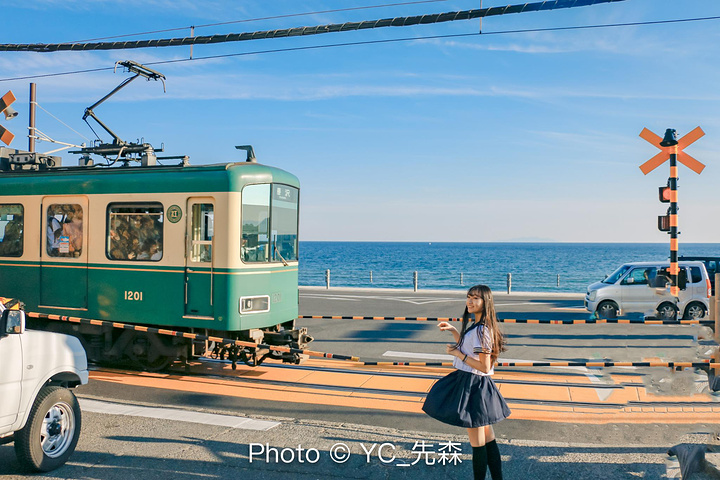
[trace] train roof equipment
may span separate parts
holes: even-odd
[[[109,165],[119,160],[126,164],[131,161],[140,161],[143,166],[155,165],[157,160],[155,152],[161,152],[162,148],[158,149],[147,143],[142,142],[127,142],[123,140],[98,118],[94,110],[117,92],[139,77],[162,82],[165,92],[165,76],[160,73],[133,61],[128,60],[115,63],[115,72],[118,66],[122,66],[127,72],[134,73],[134,76],[126,78],[116,88],[85,110],[83,119],[98,137],[98,141],[93,146],[83,147],[79,150],[68,152],[82,154],[81,163],[83,159],[89,163],[89,155],[99,155],[109,160],[110,155],[117,157]],[[94,119],[113,139],[112,143],[102,143],[97,134],[88,121],[88,117]]]
[[[86,109],[82,118],[98,138],[91,146],[70,144],[56,141],[44,135],[36,138],[79,148],[68,153],[81,155],[77,166],[64,166],[62,157],[49,154],[54,152],[42,153],[5,147],[0,147],[0,172],[18,172],[58,170],[63,171],[113,166],[119,161],[125,169],[132,162],[139,162],[141,167],[172,166],[186,167],[190,165],[188,155],[156,156],[156,152],[163,152],[164,146],[157,148],[143,141],[129,142],[122,139],[96,116],[95,109],[113,95],[137,78],[142,77],[148,80],[161,80],[165,92],[165,75],[133,61],[128,60],[116,62],[114,71],[120,66],[134,75],[125,79],[109,93]],[[111,143],[103,143],[88,121],[89,117],[95,120],[113,139]],[[257,163],[252,145],[239,145],[236,149],[247,151],[246,163]],[[102,156],[108,162],[95,164],[90,155]],[[163,165],[157,160],[180,160],[176,165]]]

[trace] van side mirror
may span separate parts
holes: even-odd
[[[0,320],[1,333],[4,335],[11,334],[22,334],[25,330],[25,312],[20,310],[4,310]]]

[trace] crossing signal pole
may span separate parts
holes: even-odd
[[[661,149],[662,151],[640,166],[641,171],[646,175],[669,159],[670,167],[670,176],[666,187],[659,187],[659,198],[661,202],[670,204],[667,215],[658,217],[658,227],[660,231],[670,232],[670,265],[671,295],[676,298],[679,296],[679,287],[678,276],[679,272],[678,261],[678,218],[677,165],[678,161],[697,173],[701,173],[705,166],[694,158],[682,151],[686,147],[704,135],[702,128],[698,127],[678,140],[675,129],[667,129],[663,139],[646,128],[640,133],[640,137]]]

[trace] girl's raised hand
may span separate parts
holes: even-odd
[[[438,325],[439,329],[442,331],[454,330],[457,331],[456,327],[453,326],[446,322],[440,322]]]

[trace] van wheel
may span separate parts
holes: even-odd
[[[598,306],[596,312],[600,318],[609,319],[613,319],[617,318],[618,306],[615,302],[611,301],[602,301]]]
[[[677,320],[677,310],[674,304],[670,303],[662,303],[657,309],[658,318],[662,320]]]
[[[693,320],[697,320],[703,318],[707,312],[705,307],[702,303],[698,302],[692,302],[687,306],[685,310],[684,319]]]
[[[28,468],[38,471],[50,471],[64,464],[75,449],[78,441],[81,427],[81,413],[78,401],[73,393],[68,389],[57,386],[48,386],[41,389],[33,404],[26,424],[22,429],[15,433],[15,450],[19,462]]]

